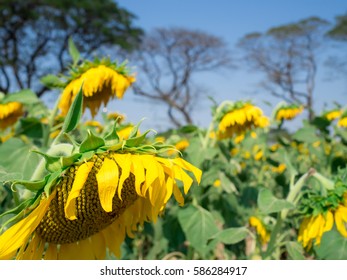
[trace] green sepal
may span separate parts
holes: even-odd
[[[78,150],[79,150],[80,144],[81,143],[79,143],[72,137],[67,133],[63,133],[64,137],[66,137],[66,138],[73,146],[73,151]]]
[[[111,146],[118,144],[120,139],[118,135],[116,130],[118,118],[120,117],[117,117],[117,118],[113,126],[112,125],[112,129],[104,138],[106,145]]]
[[[147,131],[140,135],[141,136],[131,138],[131,137],[124,142],[126,142],[125,145],[129,147],[136,147],[142,143],[145,139],[147,134],[152,131],[154,130],[147,130]]]
[[[64,83],[59,77],[51,74],[48,74],[40,79],[40,82],[44,85],[49,88],[59,88],[64,87],[65,84]]]
[[[39,151],[35,150],[32,151],[38,154],[39,154],[44,157],[46,161],[46,165],[45,166],[46,170],[50,171],[51,172],[55,172],[59,170],[61,170],[62,167],[60,157],[58,156],[54,156],[48,155]]]
[[[78,93],[73,101],[66,117],[62,128],[62,132],[68,133],[76,128],[82,115],[83,105],[83,92],[82,94],[83,82]]]
[[[93,150],[94,151],[89,151],[82,154],[81,157],[77,163],[77,164],[81,164],[90,159],[95,155],[95,151]]]
[[[139,123],[134,126],[129,135],[129,139],[132,138],[134,138],[138,133],[139,127],[142,122],[144,119],[145,118],[141,119]]]
[[[86,139],[82,142],[79,148],[79,152],[82,153],[89,152],[87,151],[95,150],[100,147],[105,146],[105,142],[102,138],[95,136],[89,129],[88,131],[88,135]]]
[[[61,165],[64,170],[65,168],[70,166],[74,164],[82,155],[81,153],[77,153],[70,156],[66,157],[61,157]]]
[[[0,233],[2,232],[5,227],[9,224],[13,223],[14,224],[20,221],[21,220],[28,214],[39,204],[41,197],[41,195],[40,195],[30,199],[33,203],[31,204],[29,203],[19,211],[18,211],[17,215],[16,215],[8,220],[4,223],[2,225],[0,229]],[[21,204],[19,205],[22,205],[25,201]]]
[[[28,190],[35,192],[43,188],[45,185],[47,181],[49,175],[48,175],[43,178],[44,179],[34,181],[18,180],[12,182],[12,185],[14,185],[18,184],[23,186]]]
[[[73,65],[77,65],[78,62],[80,58],[80,52],[78,50],[71,37],[70,37],[68,41],[68,50],[73,62]]]
[[[48,178],[47,182],[44,188],[44,191],[47,196],[49,196],[51,194],[51,190],[53,186],[57,183],[57,179],[61,176],[61,171],[57,171],[55,172],[50,174]]]
[[[20,213],[23,209],[27,207],[33,202],[33,198],[30,198],[26,200],[21,203],[16,207],[1,214],[0,217],[1,218],[5,216],[5,215],[12,214],[16,214]]]

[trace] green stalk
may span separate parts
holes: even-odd
[[[48,128],[46,132],[45,134],[44,132],[43,147],[48,147],[49,142],[49,138],[52,128],[54,125],[55,118],[58,112],[59,106],[59,102],[61,97],[60,96],[57,100],[51,113],[48,122]]]

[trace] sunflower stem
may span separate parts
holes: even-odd
[[[49,137],[52,129],[54,125],[55,118],[57,114],[59,108],[59,104],[60,100],[61,97],[59,97],[56,102],[52,111],[49,117],[48,124],[48,128],[46,132],[45,134],[44,132],[43,147],[48,147],[50,137],[49,139]],[[58,137],[54,138],[57,139]]]

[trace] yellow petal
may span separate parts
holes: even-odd
[[[181,158],[176,158],[172,160],[174,161],[174,163],[186,170],[189,171],[191,171],[194,175],[198,183],[200,183],[202,172],[202,171],[194,166],[188,162],[184,160]]]
[[[44,259],[47,260],[57,260],[58,256],[57,249],[57,244],[50,243],[47,250],[46,251]]]
[[[193,179],[190,178],[182,169],[182,168],[176,165],[175,167],[174,165],[174,174],[175,178],[183,182],[184,188],[184,192],[186,195],[188,191],[193,182]]]
[[[66,218],[73,220],[77,219],[76,215],[75,214],[75,201],[84,185],[92,168],[94,164],[93,162],[86,162],[81,165],[78,169],[76,174],[75,177],[71,191],[69,195],[64,209]]]
[[[0,260],[10,255],[13,255],[16,251],[16,250],[22,246],[25,246],[25,242],[37,227],[41,221],[47,210],[52,199],[55,195],[55,192],[53,192],[48,199],[42,199],[37,207],[25,218],[4,232],[0,237]]]
[[[106,246],[104,237],[102,233],[100,232],[96,234],[92,236],[91,235],[92,246],[95,258],[99,260],[101,260],[105,259],[106,255]]]
[[[60,247],[58,257],[59,260],[78,260],[80,259],[80,255],[77,244],[75,243],[70,243],[66,244],[61,244]]]
[[[119,176],[119,172],[117,164],[112,160],[108,158],[105,158],[102,166],[99,171],[96,175],[96,177],[98,184],[98,189],[100,201],[102,208],[107,212],[112,212],[112,206],[113,198],[115,194],[118,184]]]
[[[176,200],[179,204],[181,206],[185,205],[184,204],[184,198],[181,192],[178,188],[176,184],[174,182],[173,186],[173,190],[174,196]]]
[[[339,206],[335,213],[335,221],[337,229],[340,233],[342,236],[347,237],[347,233],[343,218],[343,209],[341,209],[341,206]]]
[[[333,214],[330,211],[327,213],[325,225],[323,231],[324,232],[329,231],[331,230],[333,226],[334,220]]]
[[[114,154],[113,156],[116,162],[117,162],[121,169],[121,175],[119,180],[118,191],[118,196],[120,200],[122,200],[121,195],[121,193],[124,181],[128,178],[130,174],[131,158],[131,154]]]
[[[145,171],[144,167],[140,158],[140,156],[136,155],[132,155],[132,158],[131,171],[135,176],[135,188],[136,192],[138,195],[142,195],[141,189],[141,185],[145,180]]]

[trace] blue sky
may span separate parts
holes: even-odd
[[[231,52],[235,51],[235,45],[242,36],[248,33],[256,31],[262,32],[272,27],[297,21],[310,16],[318,16],[334,23],[334,17],[347,11],[347,1],[335,0],[297,0],[285,1],[265,0],[261,1],[257,0],[198,0],[119,0],[119,5],[133,13],[138,17],[135,23],[146,31],[159,27],[181,27],[205,31],[223,38],[229,45]],[[266,114],[271,114],[271,108],[264,105],[264,100],[269,101],[274,105],[280,101],[262,91],[256,86],[262,77],[254,73],[250,73],[243,69],[239,69],[223,73],[213,73],[202,75],[195,80],[199,84],[203,85],[218,102],[225,100],[251,99],[257,104],[262,107]],[[147,118],[143,125],[146,128],[150,127],[160,131],[167,128],[167,120],[164,107],[135,96],[130,91],[122,101],[118,100],[109,105],[107,109],[124,112],[127,116],[129,121],[136,122],[143,117]],[[332,104],[332,101],[336,100],[343,104],[347,104],[347,79],[329,79],[328,71],[319,67],[315,94],[316,98],[315,110],[320,111],[325,103]],[[193,116],[196,123],[201,126],[207,127],[210,121],[210,103],[204,95],[195,109]]]

